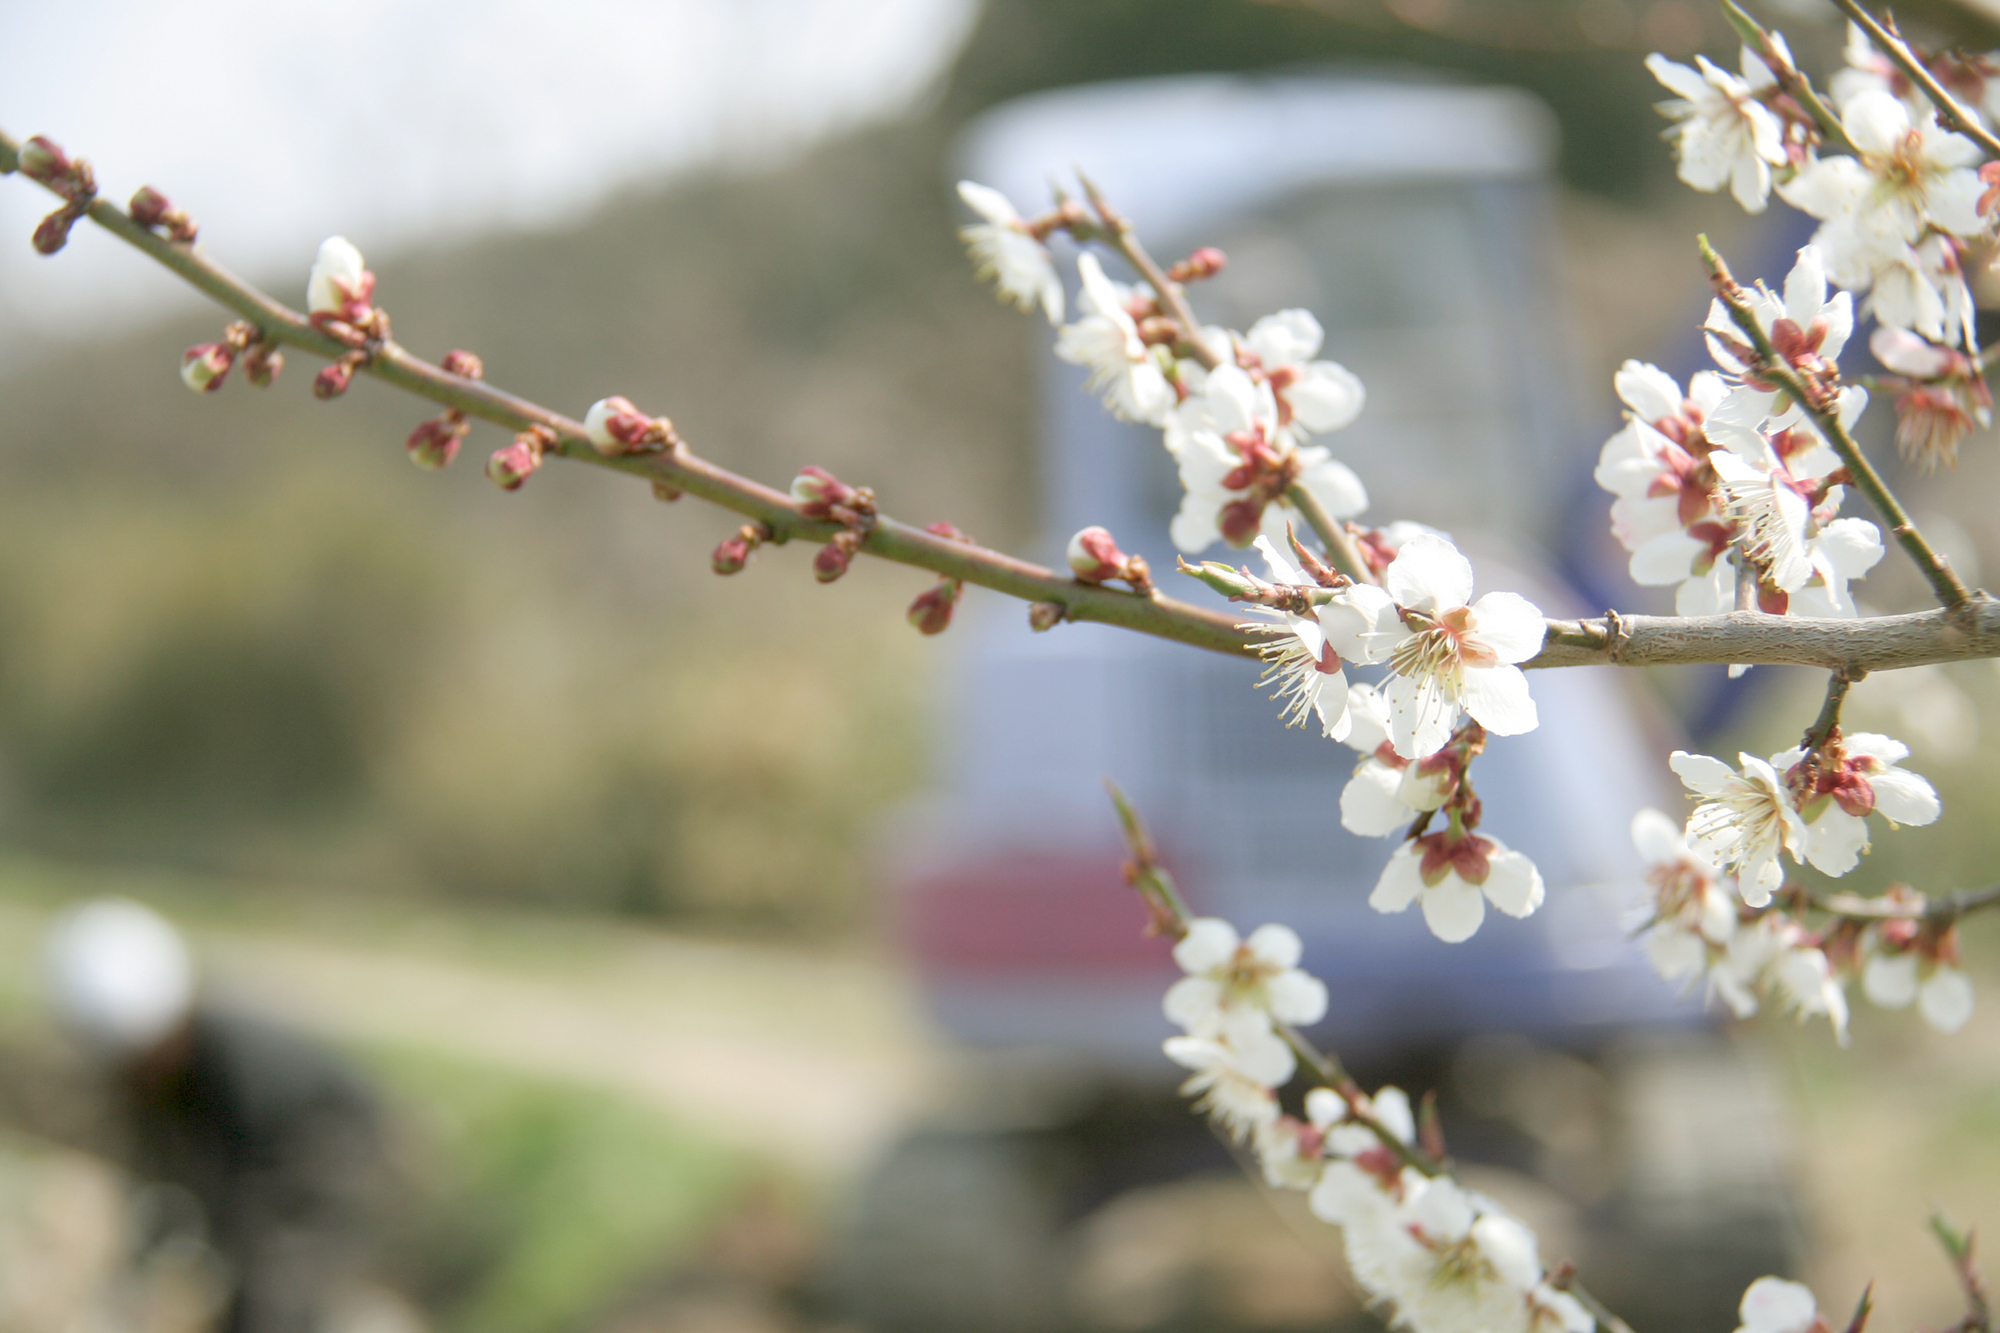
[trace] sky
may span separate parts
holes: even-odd
[[[102,193],[121,202],[140,184],[154,184],[196,219],[207,251],[297,305],[313,252],[324,235],[345,233],[373,257],[419,242],[501,228],[558,226],[622,189],[710,163],[768,164],[838,129],[897,113],[932,89],[973,20],[977,0],[486,0],[207,0],[195,7],[141,0],[0,1],[0,126],[18,139],[40,132],[94,164]],[[26,239],[53,198],[13,177],[0,181],[0,359],[16,360],[40,342],[91,335],[114,323],[193,308],[198,300],[117,241],[84,225],[57,258],[36,256]],[[293,268],[300,293],[281,281]]]

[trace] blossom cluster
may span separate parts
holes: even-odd
[[[1835,734],[1812,757],[1799,748],[1763,760],[1744,754],[1737,770],[1712,757],[1676,752],[1671,763],[1699,802],[1684,829],[1658,810],[1641,810],[1631,825],[1634,843],[1647,868],[1645,893],[1631,920],[1653,965],[1667,980],[1702,985],[1709,1000],[1720,1000],[1741,1018],[1757,1012],[1760,994],[1777,999],[1802,1017],[1825,1016],[1844,1040],[1847,1023],[1846,982],[1859,976],[1865,996],[1886,1009],[1916,1005],[1926,1021],[1942,1032],[1956,1031],[1971,1017],[1973,988],[1958,964],[1958,934],[1952,922],[1926,920],[1922,896],[1906,888],[1892,889],[1881,904],[1894,915],[1860,915],[1832,909],[1826,923],[1814,930],[1803,921],[1811,896],[1784,887],[1783,855],[1837,877],[1851,871],[1868,844],[1870,812],[1894,824],[1930,824],[1941,812],[1935,792],[1923,778],[1896,766],[1906,749],[1886,736],[1863,734],[1842,738]]]
[[[1187,1032],[1166,1041],[1166,1054],[1193,1072],[1182,1088],[1228,1135],[1252,1148],[1271,1187],[1304,1192],[1316,1217],[1340,1227],[1350,1266],[1370,1299],[1393,1310],[1398,1324],[1425,1333],[1590,1333],[1595,1320],[1579,1301],[1547,1278],[1534,1234],[1490,1199],[1464,1188],[1413,1151],[1419,1134],[1408,1096],[1393,1086],[1366,1097],[1357,1089],[1311,1088],[1297,1116],[1282,1109],[1279,1093],[1297,1071],[1296,1059],[1277,1025],[1315,1022],[1325,1014],[1326,988],[1297,967],[1300,942],[1287,927],[1265,925],[1243,940],[1229,924],[1214,918],[1194,918],[1173,952],[1186,974],[1166,993],[1165,1012]]]
[[[1400,911],[1419,901],[1435,933],[1459,941],[1476,931],[1489,901],[1512,916],[1526,916],[1543,900],[1542,881],[1529,859],[1477,833],[1478,804],[1462,774],[1478,748],[1460,732],[1509,736],[1533,730],[1539,718],[1520,665],[1541,651],[1547,628],[1541,612],[1518,594],[1491,591],[1475,600],[1473,567],[1447,536],[1408,522],[1370,530],[1343,522],[1368,507],[1361,480],[1312,438],[1351,424],[1366,403],[1362,383],[1340,364],[1319,358],[1324,332],[1309,311],[1289,308],[1259,319],[1246,332],[1193,324],[1168,295],[1149,284],[1115,282],[1088,249],[1077,257],[1077,319],[1061,324],[1068,301],[1046,238],[1059,229],[1085,240],[1116,239],[1117,227],[1101,208],[1095,220],[1072,202],[1031,220],[991,188],[965,181],[960,197],[985,220],[962,230],[976,267],[1004,299],[1024,309],[1041,308],[1059,327],[1056,355],[1087,369],[1089,385],[1116,417],[1157,427],[1185,490],[1169,534],[1182,552],[1200,554],[1218,542],[1259,550],[1270,578],[1256,584],[1266,675],[1288,724],[1316,719],[1327,738],[1348,741],[1357,725],[1354,699],[1381,722],[1361,721],[1366,749],[1428,773],[1450,768],[1452,789],[1403,813],[1412,837],[1393,854],[1371,901],[1380,911]],[[1071,542],[1070,566],[1085,582],[1114,577],[1118,563],[1095,553],[1109,535],[1087,528]],[[1335,571],[1298,543],[1297,531],[1311,527],[1325,543],[1347,542],[1351,568]],[[1203,249],[1168,271],[1167,282],[1214,275],[1224,263],[1220,252]],[[1381,669],[1380,689],[1347,680],[1350,664]],[[1243,586],[1226,566],[1206,565],[1218,587]],[[1441,813],[1445,827],[1427,833],[1420,822]]]
[[[1913,331],[1934,342],[1971,346],[1973,304],[1962,270],[1967,242],[1986,232],[1977,144],[1938,125],[1935,109],[1876,51],[1858,27],[1850,32],[1849,69],[1831,83],[1835,126],[1817,124],[1778,75],[1799,78],[1781,37],[1772,36],[1767,50],[1742,49],[1739,78],[1700,58],[1695,69],[1654,54],[1647,66],[1675,97],[1661,108],[1671,117],[1681,179],[1698,190],[1714,191],[1726,184],[1746,210],[1761,212],[1771,192],[1822,222],[1814,237],[1837,284],[1866,296],[1868,307],[1882,325]],[[1976,102],[1987,96],[1983,73]]]
[[[1612,532],[1631,553],[1630,574],[1641,585],[1676,585],[1675,610],[1682,616],[1714,615],[1737,609],[1739,580],[1765,613],[1851,618],[1857,614],[1848,584],[1874,568],[1885,548],[1878,528],[1865,519],[1838,516],[1845,494],[1841,460],[1800,402],[1757,375],[1756,358],[1719,300],[1704,327],[1719,370],[1697,372],[1684,395],[1678,382],[1655,366],[1629,360],[1614,376],[1614,387],[1627,409],[1627,424],[1602,447],[1595,475],[1598,484],[1618,497],[1612,505]],[[1750,297],[1756,321],[1791,366],[1824,379],[1837,375],[1837,358],[1853,330],[1852,301],[1845,291],[1828,297],[1824,260],[1817,247],[1804,247],[1780,294],[1758,291]],[[1834,389],[1831,403],[1843,427],[1850,427],[1869,401],[1864,387]]]

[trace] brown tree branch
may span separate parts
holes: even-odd
[[[1586,620],[1549,620],[1545,649],[1525,666],[1717,664],[1801,665],[1858,672],[2000,656],[2000,603],[1979,593],[1956,613],[1937,611],[1854,620],[1781,617],[1752,612],[1697,618],[1610,615]],[[554,432],[560,456],[663,483],[768,526],[776,542],[795,538],[823,542],[842,530],[838,524],[805,518],[786,494],[729,471],[683,447],[606,458],[590,445],[581,422],[485,383],[451,374],[390,342],[362,370],[413,394],[515,431],[538,425]],[[1061,619],[1108,624],[1239,657],[1257,658],[1258,636],[1241,628],[1239,617],[1171,599],[1087,584],[1032,563],[883,517],[869,530],[862,551],[1063,611]],[[160,236],[101,198],[90,206],[87,216],[257,327],[268,338],[330,360],[350,349],[188,245]],[[18,144],[0,131],[0,172],[13,170]]]

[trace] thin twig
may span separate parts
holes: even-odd
[[[1357,582],[1374,583],[1378,581],[1343,524],[1331,516],[1319,500],[1303,482],[1296,482],[1286,489],[1286,498],[1296,507],[1319,538],[1330,562],[1343,574]]]
[[[1810,906],[1831,915],[1864,921],[1893,920],[1916,920],[1947,923],[1973,913],[2000,905],[2000,884],[1939,897],[1916,900],[1889,896],[1865,897],[1855,893],[1811,894],[1808,899]]]
[[[1949,609],[1965,607],[1972,596],[1943,557],[1932,548],[1839,419],[1838,408],[1819,405],[1791,364],[1776,350],[1723,259],[1702,235],[1697,242],[1717,295],[1758,356],[1757,375],[1780,385],[1797,401],[1841,459],[1856,484],[1890,525],[1891,533],[1920,568],[1942,604]]]
[[[1579,620],[1549,620],[1543,651],[1524,665],[1541,669],[1613,663],[1630,666],[1741,663],[1879,670],[2000,656],[2000,603],[1980,596],[1964,614],[1935,611],[1857,620],[1781,617],[1752,613],[1705,617],[1617,616]],[[541,425],[555,433],[559,456],[642,477],[695,496],[769,526],[773,539],[829,540],[839,526],[804,518],[787,495],[703,459],[687,448],[606,458],[589,445],[580,422],[485,383],[450,374],[391,343],[362,370],[410,393],[515,431]],[[1256,659],[1260,638],[1241,629],[1237,617],[1177,601],[1088,585],[1003,553],[945,538],[885,517],[869,531],[863,551],[1030,601],[1062,607],[1062,619],[1109,624],[1237,657]],[[331,360],[348,350],[292,311],[196,251],[147,230],[110,202],[99,199],[88,216],[278,342]],[[12,170],[19,145],[0,130],[0,169]]]
[[[1856,0],[1835,0],[1843,12],[1866,31],[1871,39],[1928,97],[1936,109],[1940,119],[1953,129],[1975,141],[1991,155],[2000,158],[2000,138],[1984,126],[1954,98],[1943,87],[1896,32],[1879,21]]]
[[[1333,1052],[1320,1050],[1290,1023],[1275,1023],[1274,1028],[1292,1050],[1300,1065],[1309,1071],[1320,1085],[1338,1094],[1348,1106],[1351,1119],[1371,1132],[1379,1143],[1406,1166],[1430,1177],[1450,1176],[1447,1165],[1418,1145],[1407,1142],[1375,1116],[1364,1091]],[[1142,817],[1117,785],[1108,779],[1104,782],[1113,801],[1131,857],[1126,872],[1128,880],[1138,889],[1162,930],[1177,938],[1186,933],[1190,916],[1169,875],[1158,863],[1156,847]],[[1571,1277],[1563,1287],[1596,1318],[1605,1333],[1633,1333],[1630,1327]]]
[[[1865,674],[1837,670],[1831,675],[1821,711],[1805,733],[1801,745],[1808,756],[1814,755],[1824,746],[1838,724],[1843,703],[1853,684]]]
[[[1747,45],[1753,48],[1771,71],[1779,86],[1813,121],[1825,145],[1850,152],[1857,152],[1839,119],[1820,97],[1807,76],[1792,62],[1782,56],[1771,34],[1733,0],[1721,0],[1726,17]]]
[[[1181,339],[1192,348],[1193,355],[1207,369],[1214,369],[1221,364],[1221,358],[1203,341],[1201,327],[1186,299],[1183,287],[1170,279],[1140,242],[1129,220],[1119,213],[1091,180],[1079,172],[1079,179],[1112,244],[1131,266],[1153,289],[1158,300],[1179,328]]]

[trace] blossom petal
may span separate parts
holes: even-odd
[[[1642,422],[1653,423],[1678,415],[1683,403],[1683,396],[1679,385],[1673,377],[1652,364],[1628,358],[1614,375],[1614,388],[1620,398]]]
[[[1498,909],[1510,916],[1522,918],[1532,914],[1544,901],[1545,889],[1542,878],[1532,860],[1522,853],[1501,847],[1496,842],[1496,850],[1490,854],[1488,878],[1481,887],[1486,897]]]
[[[1447,742],[1458,715],[1458,701],[1447,694],[1435,676],[1418,677],[1395,675],[1389,679],[1385,693],[1390,709],[1392,743],[1397,754],[1406,759],[1422,758],[1433,754]],[[1491,670],[1520,672],[1516,667],[1500,667]]]
[[[1194,1032],[1214,1019],[1222,999],[1222,986],[1207,976],[1190,975],[1181,978],[1168,988],[1163,1000],[1163,1013],[1171,1021]]]
[[[1958,1031],[1969,1021],[1974,1007],[1974,993],[1971,981],[1960,969],[1942,965],[1933,976],[1922,984],[1918,993],[1919,1012],[1933,1029],[1948,1034]]]
[[[1477,639],[1493,651],[1502,663],[1518,663],[1536,656],[1543,648],[1547,631],[1547,622],[1541,611],[1523,597],[1510,592],[1494,592],[1481,597],[1472,607],[1472,627]]]
[[[1634,816],[1631,826],[1631,834],[1635,847],[1642,859],[1651,864],[1673,864],[1687,854],[1682,828],[1657,809],[1647,808],[1641,810]]]
[[[1875,954],[1869,958],[1862,975],[1863,992],[1872,1003],[1884,1008],[1905,1008],[1915,1001],[1918,990],[1918,957],[1913,953],[1892,954]]]
[[[1368,508],[1369,500],[1365,487],[1359,478],[1350,468],[1316,448],[1298,450],[1302,466],[1300,481],[1330,515],[1336,518],[1346,518],[1362,513]]]
[[[1448,874],[1438,885],[1426,888],[1421,896],[1421,905],[1426,923],[1437,938],[1448,943],[1462,942],[1472,936],[1483,922],[1485,898],[1479,887],[1468,883],[1454,874]]]
[[[1941,814],[1941,803],[1932,785],[1920,775],[1899,769],[1891,769],[1870,775],[1868,779],[1875,793],[1875,810],[1895,825],[1923,826],[1935,822]]]
[[[1187,973],[1194,974],[1206,972],[1226,966],[1234,956],[1241,942],[1236,930],[1228,921],[1212,917],[1199,917],[1189,920],[1186,934],[1174,945],[1173,954],[1175,961]]]
[[[1405,911],[1424,889],[1421,873],[1420,857],[1408,842],[1398,846],[1387,862],[1368,900],[1369,906],[1378,912],[1387,914]]]
[[[1282,924],[1270,923],[1259,927],[1251,933],[1245,942],[1250,952],[1264,965],[1278,969],[1289,969],[1296,966],[1302,954],[1302,941],[1293,929]]]
[[[1292,967],[1267,983],[1271,1014],[1280,1021],[1298,1025],[1310,1025],[1318,1022],[1325,1016],[1329,994],[1324,983],[1317,978]]]
[[[1384,837],[1400,832],[1414,817],[1415,812],[1397,796],[1403,776],[1395,769],[1370,758],[1363,760],[1343,790],[1340,800],[1341,824],[1349,831],[1366,837]]]
[[[1319,351],[1323,341],[1323,329],[1309,310],[1292,308],[1264,316],[1251,326],[1244,340],[1247,347],[1260,358],[1267,370],[1308,361]]]
[[[1848,873],[1858,864],[1860,856],[1870,843],[1865,817],[1854,816],[1830,804],[1817,819],[1806,825],[1806,861],[1815,868],[1831,876],[1839,877]]]
[[[1284,396],[1291,407],[1294,421],[1308,431],[1319,433],[1341,429],[1356,419],[1365,406],[1366,396],[1362,381],[1336,362],[1316,361],[1304,367],[1299,378],[1286,388]]]
[[[1670,767],[1678,775],[1689,790],[1701,795],[1716,795],[1727,790],[1737,775],[1725,762],[1710,756],[1694,754],[1684,751],[1674,751],[1669,758]]]
[[[1524,672],[1511,664],[1490,668],[1469,668],[1464,673],[1460,700],[1468,713],[1491,733],[1498,735],[1518,735],[1534,730],[1538,724],[1538,712]]]
[[[1388,591],[1400,606],[1425,611],[1442,612],[1466,605],[1470,600],[1473,587],[1473,572],[1469,562],[1450,542],[1428,535],[1419,535],[1404,544],[1387,569],[1384,582]]]
[[[1738,1309],[1744,1325],[1742,1333],[1803,1333],[1817,1317],[1816,1299],[1810,1289],[1799,1283],[1772,1276],[1758,1278],[1745,1292]]]
[[[1708,542],[1688,535],[1679,527],[1646,540],[1634,550],[1629,563],[1629,573],[1634,582],[1642,586],[1659,586],[1680,583],[1690,578],[1695,561],[1710,550]]]

